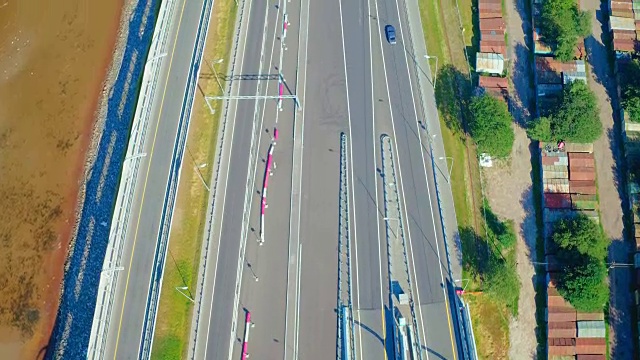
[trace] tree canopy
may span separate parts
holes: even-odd
[[[560,220],[555,224],[552,238],[555,244],[559,246],[561,249],[574,251],[581,255],[587,255],[597,259],[603,259],[606,257],[608,241],[597,224],[586,216],[581,215],[573,219],[566,219]],[[575,259],[568,258],[562,260],[571,261]],[[570,253],[565,255],[572,255]]]
[[[578,80],[567,84],[563,90],[561,102],[555,112],[547,117],[541,117],[532,122],[527,132],[529,136],[533,139],[547,142],[561,140],[580,143],[589,143],[594,141],[600,137],[602,133],[602,124],[599,117],[599,109],[595,95],[584,81]]]
[[[496,157],[507,157],[511,152],[514,140],[514,131],[511,125],[513,119],[505,103],[486,94],[473,99],[470,106],[472,117],[471,121],[469,125],[470,135],[477,144],[479,152],[486,153]]]
[[[609,292],[604,280],[607,274],[606,266],[602,260],[591,259],[586,261],[582,264],[570,266],[560,273],[558,281],[558,290],[563,297],[579,311],[583,311],[588,312],[602,310],[608,299]]]
[[[640,61],[636,59],[626,65],[625,65],[621,72],[625,76],[620,77],[621,81],[622,104],[624,109],[629,116],[629,120],[636,122],[640,122]]]
[[[554,226],[552,237],[553,241],[558,248],[556,255],[562,266],[558,279],[558,290],[564,298],[568,301],[579,311],[594,311],[602,309],[608,298],[608,289],[604,280],[607,275],[605,260],[607,252],[608,241],[598,224],[583,214],[581,214],[574,218],[559,220]]]
[[[578,39],[583,38],[591,34],[591,18],[588,12],[579,10],[576,0],[546,0],[543,5],[541,15],[540,28],[541,34],[547,43],[553,46],[555,51],[555,56],[561,61],[568,61],[574,58],[574,54]]]

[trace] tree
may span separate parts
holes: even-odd
[[[540,28],[541,34],[548,43],[554,47],[556,57],[561,61],[568,61],[574,58],[574,53],[578,39],[588,36],[591,32],[591,17],[589,13],[578,9],[576,0],[546,0],[543,5],[541,15]]]
[[[527,131],[528,136],[532,139],[541,141],[546,142],[553,142],[553,137],[551,131],[551,120],[547,117],[541,117],[532,121],[529,125]]]
[[[606,284],[604,280],[607,274],[606,266],[602,260],[592,258],[587,260],[582,264],[571,266],[562,271],[558,279],[558,290],[565,299],[579,311],[588,312],[602,310],[609,297],[609,292]]]
[[[584,81],[578,80],[567,84],[563,90],[562,99],[555,113],[552,114],[546,118],[540,118],[532,122],[529,126],[528,133],[534,140],[549,141],[565,140],[570,142],[587,143],[593,142],[601,136],[602,132],[602,125],[599,116],[599,109],[597,104],[595,95]]]
[[[607,250],[608,241],[598,224],[583,214],[581,214],[574,218],[560,220],[554,224],[554,230],[552,236],[553,241],[558,248],[556,255],[562,266],[558,278],[558,289],[562,296],[574,306],[578,311],[593,311],[602,309],[608,298],[608,289],[604,280],[607,274],[605,261]]]
[[[556,222],[552,236],[554,243],[563,250],[558,255],[566,257],[565,261],[582,261],[583,255],[598,259],[603,259],[606,257],[608,242],[599,225],[585,215],[581,214],[572,219],[563,219]],[[579,259],[571,259],[574,255],[578,255]]]
[[[631,63],[627,64],[621,71],[625,76],[620,77],[621,81],[622,104],[624,109],[629,116],[629,119],[634,122],[640,122],[640,62],[635,58]]]
[[[514,131],[511,126],[512,118],[505,103],[486,94],[474,98],[470,106],[472,117],[469,127],[470,135],[476,143],[480,152],[484,152],[496,157],[507,157],[511,152],[514,140]]]

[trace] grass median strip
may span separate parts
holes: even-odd
[[[209,194],[203,182],[210,179],[213,167],[222,102],[211,103],[215,113],[211,115],[202,94],[216,96],[221,92],[213,71],[209,66],[215,66],[218,73],[224,73],[228,63],[235,27],[237,8],[234,0],[216,0],[213,7],[209,31],[204,50],[204,60],[198,82],[199,90],[196,95],[180,181],[177,202],[172,223],[168,253],[164,274],[152,355],[152,359],[174,359],[185,358],[190,334],[193,304],[188,297],[193,298],[195,293],[202,241],[206,218],[207,203]]]

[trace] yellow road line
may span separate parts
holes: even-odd
[[[146,189],[148,181],[157,135],[163,109],[163,106],[172,67],[172,62],[173,60],[181,23],[186,2],[185,0],[181,10],[177,28],[176,36],[170,58],[169,66],[166,80],[161,100],[159,113],[151,149],[147,170],[143,187],[142,196],[140,205],[138,218],[137,220],[129,266],[127,270],[127,276],[125,286],[125,291],[120,318],[119,321],[115,347],[114,350],[114,360],[116,358],[123,318],[127,295],[128,288],[130,277],[132,264],[134,256],[138,232],[145,196]]]
[[[381,310],[382,321],[383,341],[383,347],[384,359],[387,360],[386,338],[386,325],[384,313],[384,305],[383,308]]]
[[[448,297],[449,296],[445,295],[445,302],[447,313],[447,317],[449,329],[450,337],[451,342],[452,346],[454,360],[458,359],[457,358],[456,353],[455,342],[453,336],[452,326],[451,319],[452,315],[448,304]],[[445,293],[446,295],[446,290]]]

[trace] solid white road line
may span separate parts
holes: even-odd
[[[249,229],[248,222],[249,224],[254,201],[250,201],[244,205],[249,208],[242,214],[247,216],[243,220],[242,225],[242,252],[239,258],[236,282],[236,286],[238,290],[235,295],[232,325],[232,331],[230,339],[229,360],[231,360],[233,355],[233,345],[235,338],[234,334],[236,329],[238,312],[242,285],[246,246]],[[253,156],[249,155],[250,159],[255,159],[255,165],[249,164],[248,174],[253,166],[253,173],[251,177],[251,185],[247,190],[246,196],[253,197],[253,192],[258,165],[257,159],[259,155],[262,138],[262,132],[264,121],[264,114],[266,105],[262,106],[262,113],[260,117],[260,124],[256,134],[256,124],[260,110],[260,102],[256,100],[254,107],[254,112],[251,144],[253,144],[257,134],[257,144]],[[264,66],[264,51],[268,29],[268,19],[270,4],[267,3],[265,9],[265,21],[258,74],[262,74]],[[271,64],[275,47],[276,37],[276,33],[278,29],[277,23],[280,11],[280,3],[279,1],[276,14],[276,20],[274,23],[274,33],[270,52],[269,69],[271,69]],[[256,88],[256,93],[260,94],[260,87],[261,81],[258,77]],[[269,85],[268,79],[265,91],[265,95]]]
[[[404,218],[408,225],[408,213],[406,207],[404,188],[401,173],[402,175],[400,156],[397,146],[397,138],[395,128],[395,124],[391,102],[386,66],[386,62],[384,58],[384,47],[383,50],[383,65],[386,85],[388,100],[389,98],[389,107],[391,115],[391,120],[393,132],[393,140],[394,150],[396,154],[395,158],[397,163],[398,174],[397,181],[400,185],[400,190],[402,194],[402,198],[398,199],[402,205]],[[410,226],[407,226],[406,229],[410,248],[412,248],[411,243],[411,233]],[[419,291],[417,283],[414,280],[414,284],[416,288],[416,295],[417,303],[420,304],[419,297]],[[413,260],[413,255],[411,251],[412,258],[411,265],[415,280],[415,273],[416,275],[415,266]],[[376,7],[376,18],[379,19],[378,7],[377,6],[377,1],[374,0]],[[423,325],[423,336],[424,342],[426,345],[426,333]],[[378,22],[379,33],[381,34],[382,30],[380,26],[380,22]],[[418,310],[420,313],[420,318],[422,318],[420,307],[418,305]],[[429,359],[429,355],[427,351],[426,356],[427,360]],[[382,40],[380,35],[380,43],[382,48]]]
[[[437,235],[436,225],[433,208],[431,208],[431,217],[436,243],[436,251],[438,259],[440,276],[442,284],[442,289],[445,301],[446,308],[449,310],[448,303],[449,305],[446,289],[446,284],[442,269],[442,263]],[[422,138],[419,133],[418,134],[418,138],[420,143],[421,157],[429,201],[430,207],[432,203],[432,199],[429,186],[429,178],[427,174],[426,166],[424,158],[424,154]],[[413,107],[416,118],[416,123],[418,120],[418,116],[410,70],[406,53],[403,53],[403,57],[405,61],[407,73],[408,75]],[[398,16],[399,22],[401,39],[404,39],[403,30],[402,19],[399,8],[398,0],[395,0],[396,8]],[[452,343],[452,347],[454,359],[456,358],[456,351],[453,341],[451,324],[450,319],[451,315],[449,312],[447,315],[448,319],[448,324]],[[424,334],[424,324],[422,321],[421,307],[419,307],[421,321]],[[414,273],[414,278],[416,278],[416,289],[418,289],[417,280],[417,274]],[[423,335],[425,338],[425,346],[426,344],[426,335]],[[417,124],[419,132],[420,131],[419,124]],[[411,253],[413,262],[413,250]],[[419,298],[419,289],[418,291],[418,300]]]
[[[357,226],[356,207],[354,195],[353,165],[350,166],[352,167],[348,169],[349,178],[348,182],[350,183],[349,188],[351,188],[350,194],[352,207],[353,207],[353,219],[354,245],[356,267],[356,283],[358,287],[356,298],[356,303],[357,309],[355,317],[360,324],[359,310],[360,308],[359,299],[360,295],[359,288],[360,283],[358,273],[357,246]],[[352,133],[350,107],[347,70],[346,63],[346,54],[344,38],[344,31],[342,7],[341,2],[343,0],[337,0],[339,5],[339,9],[341,29],[341,38],[343,53],[343,60],[345,79],[345,86],[347,101],[348,126],[349,136],[348,138],[350,163],[353,164]],[[362,326],[358,326],[358,337],[360,342],[360,346],[362,346]]]
[[[231,156],[234,146],[233,139],[236,121],[235,117],[237,113],[238,103],[239,99],[233,102],[233,114],[234,118],[232,124],[230,137],[229,139],[231,142],[229,150],[226,169],[225,173],[224,188],[226,190],[228,182],[228,178],[231,161]],[[209,317],[211,318],[213,310],[214,300],[215,286],[217,278],[217,271],[220,248],[219,244],[216,247],[216,256],[214,268],[213,280],[211,298],[211,303],[209,313]],[[221,208],[222,213],[221,215],[220,224],[217,238],[220,243],[224,218],[224,210],[227,192],[224,190]],[[207,322],[207,327],[205,341],[204,357],[206,358],[208,347],[208,341],[210,330],[211,322],[209,318]],[[252,1],[248,1],[247,18],[244,33],[248,32]],[[246,39],[243,43],[243,47],[240,58],[239,68],[242,72],[244,61],[244,55],[246,51]],[[241,85],[238,85],[236,89],[238,94],[239,93]],[[241,3],[245,6],[245,0]],[[241,34],[238,35],[240,38]]]
[[[300,135],[300,143],[299,166],[293,168],[299,168],[298,187],[298,191],[297,232],[295,236],[296,246],[298,248],[297,257],[295,300],[294,331],[293,359],[298,359],[298,337],[299,331],[298,327],[299,319],[300,297],[300,285],[302,254],[302,247],[300,241],[301,208],[302,192],[302,180],[304,153],[304,128],[305,108],[303,108],[300,118],[300,124],[301,128]],[[304,58],[302,62],[298,59],[296,74],[297,74],[301,63],[304,64],[304,76],[303,83],[302,104],[306,101],[306,67],[308,44],[308,26],[309,6],[310,0],[307,0],[306,17],[306,22],[302,22],[302,8],[300,11],[300,20],[298,39],[298,53],[300,50],[300,43],[302,39],[299,32],[304,29],[303,24],[306,26],[306,31],[304,43]],[[289,246],[287,278],[287,292],[285,310],[285,339],[283,359],[287,360],[287,352],[288,348],[287,343],[289,338],[288,334],[289,314],[289,277],[291,262],[291,243]],[[291,199],[290,214],[292,214],[293,204],[294,199],[292,195]],[[299,76],[296,75],[296,89],[299,89]],[[294,132],[294,143],[293,150],[295,153],[295,129]],[[293,221],[290,219],[290,235]],[[292,177],[292,190],[293,188],[293,179]],[[294,113],[294,120],[296,115]]]

